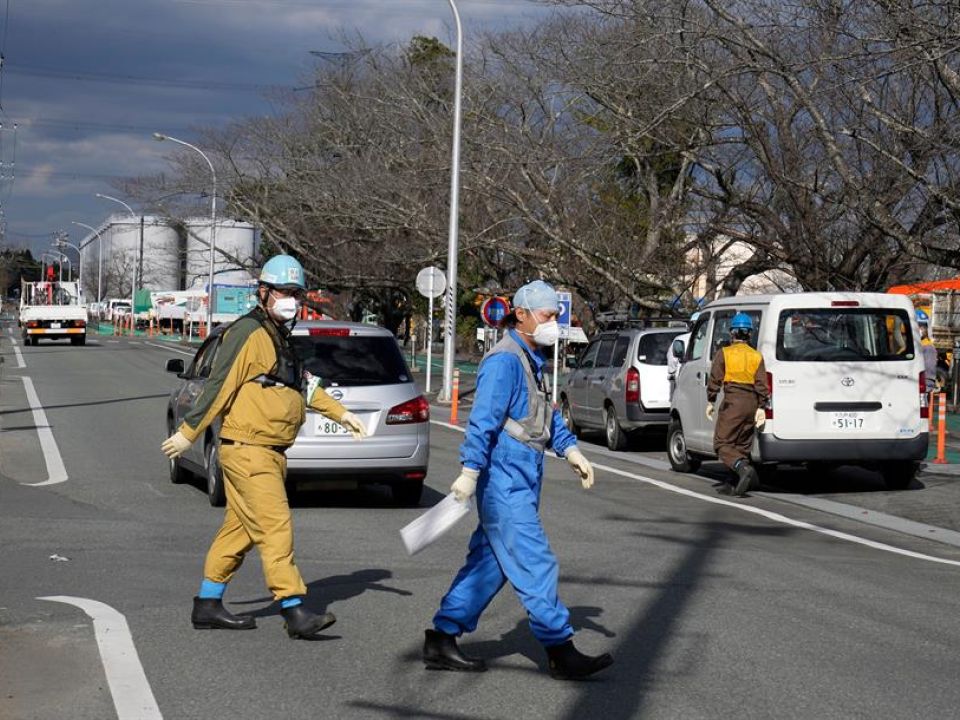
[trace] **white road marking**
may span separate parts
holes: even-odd
[[[64,603],[80,608],[93,620],[95,636],[116,711],[119,720],[162,720],[162,716],[146,677],[126,621],[123,615],[108,605],[91,599],[65,596],[45,596],[36,599],[46,601]]]
[[[69,479],[56,442],[44,411],[30,377],[22,376],[24,387],[28,402],[31,408],[45,462],[47,468],[48,480],[37,483],[21,483],[33,487],[45,486],[62,483]]]
[[[16,340],[13,338],[11,338],[11,343],[12,341],[15,356],[17,360],[17,369],[23,369],[26,367],[24,359],[21,351]]]
[[[146,345],[168,351],[174,352],[192,357],[197,353],[193,352],[186,351],[173,347],[148,341],[144,341],[143,345]]]
[[[777,513],[726,499],[704,495],[669,483],[604,465],[594,463],[593,468],[649,484],[664,490],[709,503],[726,506],[737,510],[761,516],[772,521],[811,531],[831,537],[895,554],[936,563],[960,567],[960,561],[943,558],[916,552],[805,522],[793,519]],[[431,420],[431,424],[464,433],[464,428],[441,421]],[[550,459],[563,460],[552,454],[547,454]],[[590,448],[581,448],[582,451]]]

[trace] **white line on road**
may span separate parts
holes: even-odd
[[[65,596],[45,596],[36,599],[46,601],[64,603],[80,608],[93,620],[95,636],[114,704],[119,720],[162,720],[162,716],[146,677],[126,621],[123,615],[108,605],[91,599]]]
[[[24,387],[28,402],[31,408],[47,470],[48,480],[38,483],[21,483],[33,487],[47,486],[67,481],[68,477],[63,461],[43,408],[30,377],[22,376]]]
[[[24,359],[21,351],[16,340],[13,338],[11,338],[15,356],[17,360],[17,369],[22,369],[26,367]]]
[[[144,341],[144,344],[153,347],[168,351],[174,352],[192,357],[197,353],[193,352],[186,351],[176,348],[165,345],[160,344],[147,341]]]
[[[899,555],[941,564],[960,567],[960,561],[943,558],[916,552],[805,522],[793,519],[777,513],[752,506],[716,497],[707,496],[669,483],[601,464],[593,464],[594,469],[603,471],[649,484],[667,491],[709,503],[726,506],[737,510],[761,516],[776,522],[822,534],[827,536]],[[465,433],[464,428],[441,421],[431,420],[431,424]],[[551,454],[547,456],[559,460]]]

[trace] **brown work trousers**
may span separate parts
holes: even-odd
[[[721,461],[729,468],[733,469],[734,464],[739,460],[745,458],[749,459],[755,432],[755,414],[759,406],[757,394],[750,388],[727,384],[724,388],[722,401],[718,409],[714,437],[714,450]]]

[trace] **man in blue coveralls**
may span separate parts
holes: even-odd
[[[574,646],[568,610],[557,597],[558,564],[550,548],[538,514],[545,451],[548,447],[574,467],[585,489],[593,486],[594,470],[576,446],[576,438],[564,425],[560,413],[548,404],[543,377],[544,360],[538,348],[553,346],[558,341],[558,297],[553,287],[542,281],[533,281],[516,292],[507,335],[484,357],[479,369],[475,399],[460,456],[463,470],[450,489],[462,502],[477,493],[480,524],[470,539],[467,559],[444,598],[424,641],[423,660],[428,669],[478,672],[487,669],[483,660],[466,657],[455,642],[462,633],[475,631],[481,614],[507,580],[526,609],[533,634],[545,646],[552,678],[580,680],[610,666],[613,661],[609,653],[594,657],[580,653]]]

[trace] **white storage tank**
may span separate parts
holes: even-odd
[[[254,226],[245,222],[229,220],[218,220],[216,237],[215,276],[215,284],[243,285],[254,278],[244,267],[252,267],[256,253],[257,235]],[[210,218],[193,218],[186,221],[187,235],[187,259],[185,284],[187,288],[206,285],[209,275],[209,245],[211,225]]]

